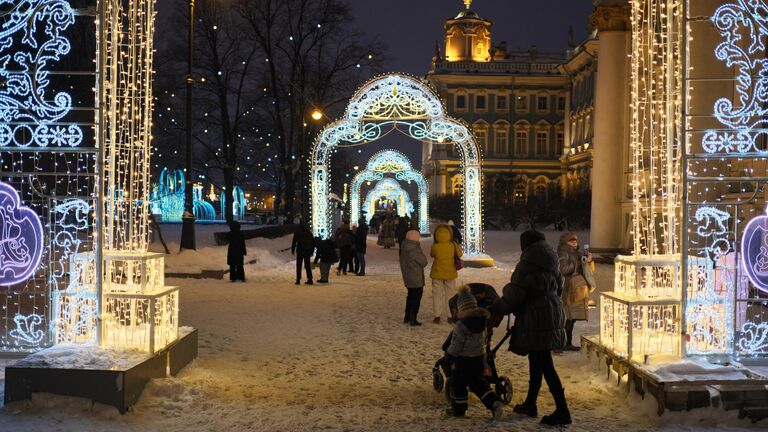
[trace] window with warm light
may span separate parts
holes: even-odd
[[[515,137],[515,156],[520,157],[525,157],[528,152],[528,132],[525,130],[517,130]]]
[[[516,111],[521,112],[527,112],[529,108],[528,107],[528,96],[526,95],[517,95],[515,103],[515,107]]]

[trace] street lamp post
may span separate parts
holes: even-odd
[[[195,0],[189,0],[188,71],[186,78],[186,135],[185,166],[186,170],[185,177],[185,210],[182,219],[182,232],[180,244],[180,249],[196,249],[195,228],[195,221],[193,197],[192,150],[192,109],[193,101],[192,97],[194,84],[193,69],[194,14]]]

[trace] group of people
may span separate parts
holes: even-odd
[[[366,264],[365,258],[367,247],[368,226],[362,217],[357,225],[350,226],[349,220],[344,220],[342,224],[336,231],[333,237],[325,239],[314,238],[307,224],[301,223],[294,234],[291,247],[291,253],[296,256],[296,285],[301,284],[302,268],[306,271],[306,279],[305,284],[310,285],[314,284],[312,270],[311,259],[314,254],[314,264],[317,264],[320,270],[320,278],[317,283],[329,283],[330,268],[338,262],[337,275],[353,274],[359,276],[365,276]]]
[[[378,233],[378,237],[377,244],[387,249],[393,248],[396,245],[401,245],[406,236],[407,232],[412,229],[411,221],[410,217],[388,214],[381,217],[374,215],[371,219],[371,225],[376,224],[377,228],[375,232]]]
[[[576,233],[566,233],[561,236],[556,253],[546,241],[543,234],[532,230],[521,234],[521,258],[500,298],[487,308],[480,307],[477,300],[466,285],[457,289],[456,283],[462,255],[461,248],[454,235],[455,227],[440,224],[435,230],[430,254],[434,258],[430,274],[432,280],[434,323],[439,324],[444,317],[454,325],[450,341],[445,350],[445,357],[451,362],[452,378],[450,391],[451,405],[446,412],[452,416],[464,416],[468,405],[468,391],[472,391],[492,413],[495,420],[503,414],[503,404],[484,378],[487,325],[499,319],[491,320],[491,314],[498,317],[514,314],[515,320],[510,340],[510,351],[529,357],[529,384],[526,399],[513,407],[513,412],[532,417],[538,416],[537,402],[542,380],[546,381],[556,405],[555,411],[549,415],[543,416],[541,422],[548,425],[566,425],[572,422],[563,387],[555,368],[551,352],[580,349],[572,345],[574,322],[588,319],[587,305],[589,293],[595,289],[593,259],[588,249],[580,253]],[[424,270],[429,263],[419,244],[420,238],[418,231],[408,232],[401,246],[400,264],[403,281],[408,291],[403,322],[415,326],[421,325],[417,318],[425,281]],[[449,309],[449,298],[456,294],[456,310],[454,316]]]

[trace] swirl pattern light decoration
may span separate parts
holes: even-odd
[[[397,180],[389,178],[384,178],[376,183],[373,189],[369,191],[363,204],[363,208],[370,214],[375,213],[375,205],[378,200],[385,199],[395,201],[398,206],[398,216],[411,216],[413,210],[413,206],[408,193],[402,187]]]
[[[753,218],[748,222],[744,230],[741,242],[741,260],[742,268],[752,284],[758,289],[768,294],[768,214],[764,214]]]
[[[5,14],[0,29],[0,81],[4,83],[0,88],[0,147],[31,147],[75,147],[83,142],[83,132],[79,125],[59,123],[72,109],[72,97],[66,92],[51,93],[49,87],[51,81],[49,68],[70,52],[72,46],[63,33],[75,23],[75,13],[66,0],[0,0],[0,7],[10,5],[13,9]]]
[[[31,209],[22,205],[18,193],[8,184],[0,181],[0,286],[9,286],[24,282],[32,276],[40,265],[43,251],[43,228],[39,216]]]
[[[390,74],[373,79],[362,86],[352,97],[342,118],[326,126],[315,141],[310,159],[312,171],[311,178],[312,228],[315,236],[326,238],[331,234],[331,221],[329,204],[330,156],[337,146],[362,144],[377,140],[393,129],[407,135],[416,140],[440,143],[453,143],[458,150],[462,163],[462,173],[466,183],[463,189],[463,206],[464,252],[468,255],[482,254],[483,249],[482,224],[482,182],[480,150],[474,137],[466,125],[447,115],[439,97],[427,84],[415,78],[402,74]]]
[[[350,219],[354,222],[360,219],[360,193],[362,185],[366,182],[375,182],[383,179],[385,174],[394,174],[396,180],[403,182],[415,182],[418,188],[419,200],[419,229],[421,233],[429,233],[428,196],[428,188],[426,180],[421,172],[413,169],[411,162],[403,153],[395,150],[382,150],[373,155],[367,164],[365,169],[356,174],[351,183],[350,208]],[[372,215],[369,210],[367,215],[369,219]]]
[[[759,137],[766,135],[768,124],[768,61],[765,57],[766,45],[768,38],[768,19],[766,15],[768,8],[762,0],[738,0],[731,3],[724,4],[717,9],[711,19],[716,29],[724,39],[715,50],[715,56],[729,67],[735,68],[737,76],[734,82],[738,100],[736,105],[730,97],[719,98],[714,105],[714,116],[725,128],[718,130],[709,130],[703,135],[702,143],[704,150],[709,153],[739,153],[756,152],[765,154],[768,150],[755,147]]]

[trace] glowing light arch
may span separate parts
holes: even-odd
[[[373,189],[369,191],[363,204],[363,208],[371,215],[375,212],[375,205],[378,200],[387,199],[397,202],[398,216],[406,216],[410,217],[413,211],[413,206],[409,194],[405,191],[397,180],[390,178],[385,178],[377,182]]]
[[[385,174],[394,174],[396,180],[409,182],[414,181],[418,186],[419,208],[419,229],[421,233],[429,233],[428,200],[428,186],[422,173],[413,169],[411,162],[403,153],[395,150],[383,150],[373,155],[367,164],[366,169],[358,173],[353,179],[351,184],[350,207],[351,221],[357,221],[360,217],[360,191],[363,183],[377,181],[384,179]],[[363,209],[368,209],[368,217],[372,216],[373,212],[369,205],[364,205]]]
[[[370,80],[353,95],[342,118],[326,126],[317,137],[311,155],[311,192],[312,226],[315,237],[327,238],[331,232],[331,223],[329,199],[330,185],[330,155],[337,146],[363,144],[380,139],[387,133],[395,129],[419,141],[450,142],[454,144],[461,158],[464,182],[463,195],[463,207],[464,251],[468,259],[473,255],[481,255],[483,250],[482,220],[481,155],[476,141],[467,125],[447,115],[438,95],[428,85],[413,77],[402,74],[389,74]]]

